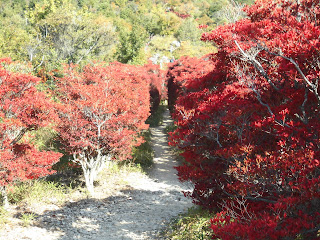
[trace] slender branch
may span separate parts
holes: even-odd
[[[238,66],[238,71],[236,71],[240,74],[239,76],[244,83],[246,83],[247,87],[248,87],[255,93],[256,97],[260,104],[267,108],[271,116],[274,116],[274,114],[271,109],[269,105],[268,104],[263,102],[261,96],[259,92],[255,87],[254,81],[251,82],[253,83],[248,84],[245,78],[245,75],[243,71]],[[253,79],[256,77],[254,76],[249,76]],[[250,73],[249,75],[251,75]]]
[[[244,51],[235,39],[234,41],[235,43],[238,48],[244,57],[248,59],[253,65],[260,73],[268,82],[275,90],[279,91],[279,88],[275,86],[262,66],[259,61],[256,60],[255,56],[251,55],[249,55],[246,53]]]
[[[23,128],[15,138],[10,144],[11,146],[15,144],[21,140],[24,135],[27,131],[27,128]]]
[[[82,60],[83,58],[90,54],[90,53],[98,43],[100,39],[100,38],[99,36],[95,42],[94,42],[92,46],[90,46],[90,47],[85,54],[84,53],[76,63],[77,64],[79,64]]]
[[[304,100],[301,106],[300,107],[300,108],[302,112],[302,117],[297,113],[294,115],[305,124],[309,123],[308,122],[308,120],[306,116],[305,106],[307,101],[308,101],[308,91],[306,87],[305,89],[305,93]]]
[[[311,82],[309,80],[306,76],[301,69],[299,65],[293,58],[284,56],[283,54],[271,52],[269,49],[260,45],[261,48],[267,52],[272,55],[281,57],[282,58],[287,60],[293,64],[300,75],[309,87],[311,91],[315,94],[319,102],[320,102],[320,95],[318,92],[318,84],[314,84]]]

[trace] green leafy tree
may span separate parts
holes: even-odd
[[[139,56],[141,61],[141,51],[145,43],[147,38],[147,34],[146,30],[142,27],[138,25],[133,25],[131,31],[127,31],[123,30],[120,33],[120,40],[119,38],[120,43],[116,55],[117,53],[117,59],[119,62],[126,63],[139,63]]]
[[[188,40],[192,42],[200,42],[201,34],[202,33],[200,29],[198,28],[199,24],[193,19],[192,18],[188,18],[181,24],[179,28],[175,34],[176,38],[180,41],[184,41]]]
[[[175,33],[180,25],[181,21],[181,20],[178,16],[171,12],[166,12],[164,13],[159,15],[160,20],[159,18],[158,24],[160,28],[160,35],[171,35]]]
[[[60,67],[61,63],[77,63],[75,64],[85,63],[91,60],[109,60],[113,54],[113,50],[116,45],[117,39],[115,28],[110,20],[102,16],[98,16],[94,14],[88,13],[83,10],[78,10],[74,5],[60,6],[57,10],[50,13],[43,19],[36,23],[37,28],[41,39],[40,47],[43,54],[41,61],[44,61],[44,64],[47,70],[55,69]]]

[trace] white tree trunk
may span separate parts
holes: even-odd
[[[9,203],[8,199],[7,190],[5,186],[4,186],[0,188],[3,199],[3,204],[4,208],[9,208]]]
[[[94,180],[96,179],[97,173],[92,169],[90,169],[82,167],[84,174],[85,181],[87,189],[90,195],[90,196],[94,196]]]
[[[85,180],[86,186],[88,191],[91,196],[94,196],[94,182],[99,172],[105,167],[105,163],[109,160],[111,159],[111,155],[102,155],[101,151],[98,151],[98,155],[95,157],[87,156],[83,153],[79,153],[77,157],[74,153],[74,161],[80,164],[82,168]]]

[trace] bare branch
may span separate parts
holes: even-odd
[[[253,80],[253,81],[249,83],[246,78],[246,76],[244,72],[242,70],[237,64],[236,66],[238,75],[240,78],[241,82],[245,83],[247,87],[249,87],[256,95],[256,97],[260,104],[267,108],[270,115],[273,116],[274,116],[274,114],[271,109],[269,105],[268,104],[263,102],[261,96],[261,95],[257,89],[256,88],[254,82],[255,76],[251,75],[253,74],[248,74]]]
[[[302,112],[302,116],[301,116],[297,113],[294,115],[305,124],[309,123],[308,122],[308,120],[306,116],[305,106],[308,100],[308,91],[306,87],[305,89],[305,93],[304,100],[301,106],[300,107],[300,108]]]
[[[235,43],[238,48],[243,56],[253,64],[253,65],[259,72],[268,82],[275,90],[279,91],[279,88],[275,86],[271,80],[270,79],[268,75],[265,71],[261,64],[260,63],[256,58],[257,54],[251,55],[247,54],[241,47],[235,39],[234,41]]]
[[[309,80],[306,76],[301,69],[299,65],[293,58],[284,56],[283,54],[271,52],[267,47],[263,47],[263,46],[259,44],[259,47],[266,51],[267,52],[272,55],[281,57],[282,58],[287,60],[292,63],[304,81],[307,85],[311,92],[313,92],[316,96],[319,102],[320,102],[320,95],[318,92],[318,80],[315,85],[311,82]]]

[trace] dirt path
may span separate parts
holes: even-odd
[[[153,142],[155,154],[155,163],[148,177],[139,173],[132,173],[127,176],[125,180],[128,184],[125,190],[119,191],[115,196],[95,199],[87,199],[68,203],[62,207],[54,206],[39,216],[37,220],[37,224],[29,227],[17,227],[17,226],[0,231],[0,239],[10,240],[17,239],[47,240],[92,239],[98,240],[161,239],[157,236],[161,230],[172,218],[185,211],[192,206],[191,201],[185,198],[181,192],[183,190],[187,190],[187,187],[181,184],[177,179],[175,169],[172,167],[178,164],[174,159],[167,144],[166,136],[163,132],[166,125],[170,123],[169,114],[167,110],[164,115],[164,124],[157,128],[151,129],[153,137]]]

